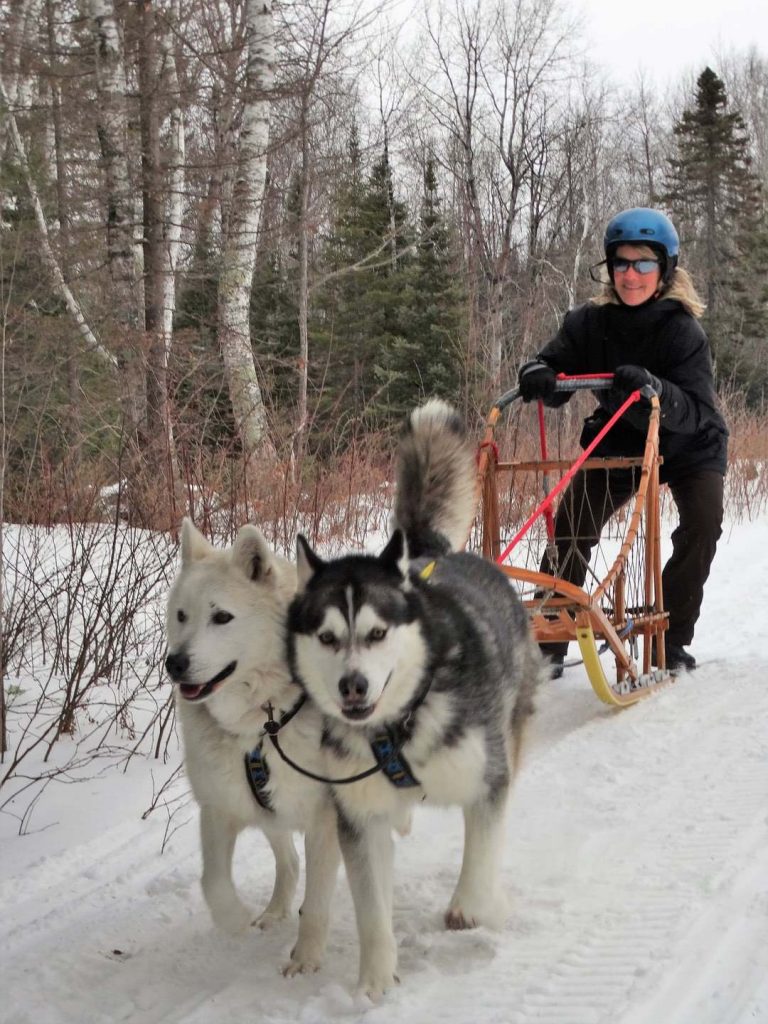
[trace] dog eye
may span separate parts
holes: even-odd
[[[370,643],[374,643],[382,641],[387,636],[387,629],[383,627],[375,627],[370,630],[366,640]]]
[[[325,646],[333,646],[336,642],[336,638],[333,632],[329,630],[327,630],[318,634],[318,639],[321,644]]]
[[[183,623],[187,621],[187,615],[183,610],[179,609],[177,612],[177,620],[179,623]]]
[[[234,616],[232,614],[225,611],[218,611],[213,615],[212,620],[213,624],[221,625],[226,624],[233,620]]]

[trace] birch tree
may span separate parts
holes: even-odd
[[[80,303],[66,281],[58,258],[52,243],[38,188],[30,167],[27,151],[11,106],[4,82],[0,77],[0,110],[3,114],[2,121],[6,127],[27,187],[40,239],[42,259],[49,272],[52,284],[74,320],[83,343],[107,365],[114,365],[116,361],[113,355],[97,338],[83,311]]]
[[[10,6],[3,50],[0,60],[0,71],[4,84],[4,103],[11,111],[29,111],[32,105],[34,90],[34,82],[26,67],[29,55],[37,51],[43,0],[16,0]],[[0,123],[0,160],[16,149],[15,141],[12,136],[9,122],[4,119]],[[0,210],[3,204],[0,198]]]
[[[170,31],[162,33],[161,42],[170,107],[168,120],[167,167],[167,196],[163,243],[161,250],[162,261],[160,270],[161,284],[160,304],[161,308],[161,320],[159,326],[162,347],[166,360],[171,346],[174,314],[176,307],[176,279],[181,243],[186,154],[185,133],[185,120],[175,51]],[[177,26],[180,19],[179,6],[174,4],[174,21]]]
[[[116,321],[118,361],[123,385],[121,389],[125,432],[131,443],[135,444],[146,417],[144,368],[138,340],[144,328],[142,269],[134,243],[134,200],[128,153],[128,133],[127,89],[123,42],[113,0],[88,0],[94,40],[96,90],[98,99],[96,128],[100,146],[106,190],[106,216],[107,258],[112,290],[110,304]]]
[[[155,499],[159,499],[158,515],[161,521],[168,514],[172,523],[176,519],[174,498],[178,477],[168,386],[168,368],[172,336],[172,321],[175,304],[175,266],[178,255],[181,226],[181,202],[184,183],[184,127],[175,57],[168,35],[169,27],[165,19],[159,19],[152,0],[137,0],[139,9],[139,100],[142,152],[143,259],[145,279],[145,324],[147,339],[147,425],[144,449],[150,478],[163,483]],[[161,150],[161,97],[170,99],[169,172],[165,177]]]
[[[244,89],[244,101],[231,206],[223,252],[218,301],[218,338],[237,429],[247,458],[260,454],[274,455],[274,449],[269,438],[265,407],[254,360],[250,337],[249,310],[261,207],[265,188],[269,134],[270,94],[274,78],[274,48],[272,0],[245,0],[247,60]]]

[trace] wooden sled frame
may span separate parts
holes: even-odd
[[[556,576],[503,564],[499,566],[511,579],[552,596],[544,602],[537,598],[524,600],[537,642],[577,641],[593,690],[602,701],[613,706],[630,706],[674,679],[665,668],[664,632],[667,627],[667,615],[664,610],[661,572],[658,439],[660,416],[658,396],[648,391],[651,407],[643,458],[588,458],[574,465],[558,460],[500,462],[494,431],[504,410],[521,396],[516,387],[497,400],[486,421],[485,433],[478,451],[478,473],[482,512],[482,555],[497,562],[502,558],[498,489],[500,475],[508,473],[568,471],[553,493],[560,491],[578,466],[582,469],[640,468],[640,484],[628,507],[632,508],[619,553],[592,594]],[[643,605],[629,616],[624,602],[627,560],[644,524],[645,546],[643,565]],[[604,377],[563,378],[557,380],[556,391],[611,387],[611,380]],[[599,656],[597,640],[608,646],[616,662],[615,682],[608,680]],[[634,637],[644,637],[641,666],[636,663],[629,649]],[[659,651],[658,668],[651,667],[651,640]],[[604,607],[608,592],[612,591],[612,615]],[[540,505],[528,523],[544,510]],[[640,392],[634,392],[631,401],[640,399]]]

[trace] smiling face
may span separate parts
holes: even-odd
[[[615,290],[622,303],[628,306],[637,306],[641,305],[653,297],[659,288],[662,274],[662,268],[661,263],[657,262],[655,268],[648,273],[641,273],[633,266],[622,272],[614,267],[613,274],[613,282]],[[617,247],[612,257],[631,261],[645,259],[658,261],[658,256],[650,247],[625,244]]]
[[[410,582],[401,569],[402,541],[397,534],[380,556],[351,556],[327,563],[318,558],[301,537],[297,548],[300,590],[289,611],[289,656],[294,677],[324,714],[355,725],[369,725],[396,718],[413,695],[425,672],[426,652],[422,630],[416,619],[416,607]]]
[[[168,649],[165,667],[183,703],[201,703],[214,698],[221,704],[226,694],[236,691],[252,695],[254,707],[260,703],[260,687],[278,677],[287,676],[283,635],[287,608],[295,590],[295,572],[288,562],[272,552],[262,534],[253,526],[242,527],[233,546],[224,550],[215,549],[186,519],[182,532],[182,565],[169,594],[166,612],[166,630]]]

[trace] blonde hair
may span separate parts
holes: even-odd
[[[677,266],[672,273],[670,280],[663,285],[656,299],[673,299],[679,302],[689,314],[695,318],[700,318],[707,307],[697,292],[692,279],[686,270]],[[613,304],[622,304],[612,283],[605,283],[600,293],[588,300],[596,305]],[[640,254],[639,258],[658,258],[658,252],[647,246],[639,245],[635,246]]]

